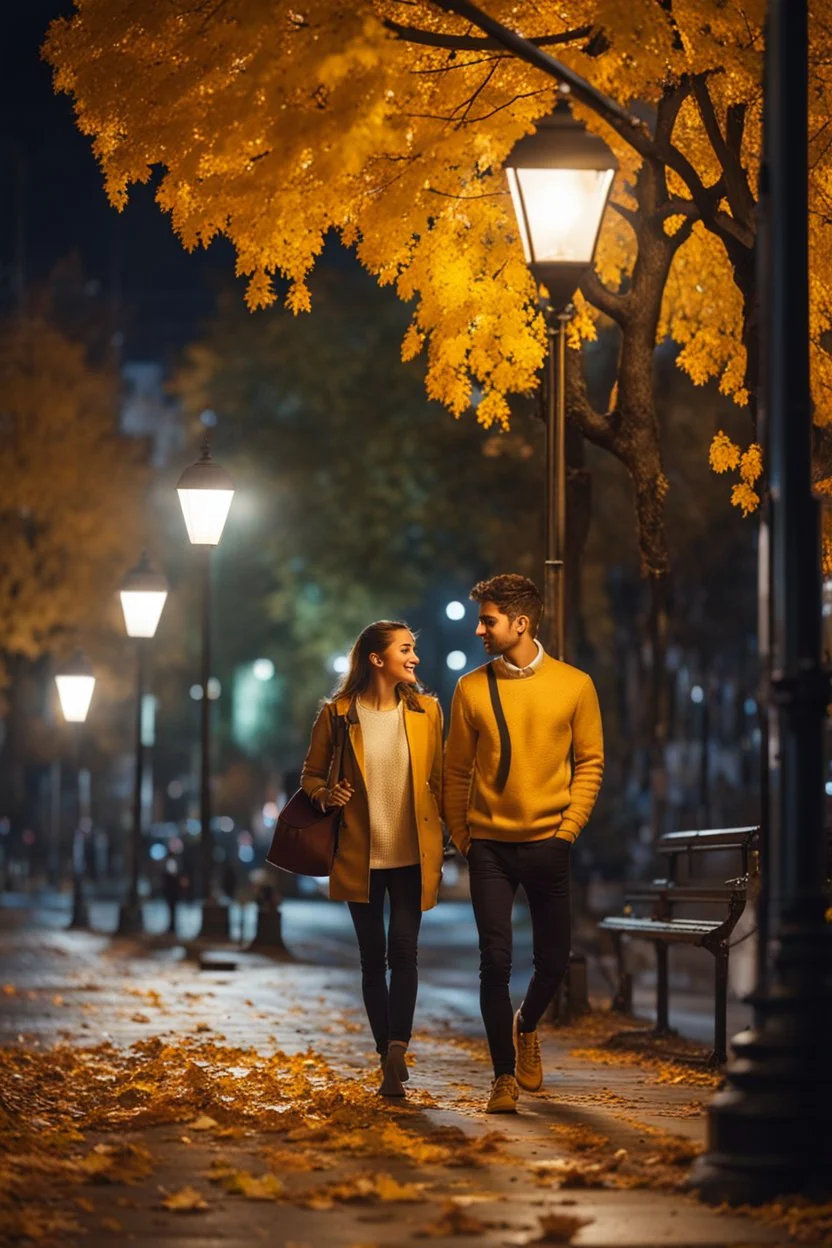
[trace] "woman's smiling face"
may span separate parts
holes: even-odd
[[[389,643],[383,652],[372,656],[379,660],[375,665],[378,671],[394,683],[417,683],[416,668],[420,661],[416,653],[414,637],[408,629],[398,629],[393,634]]]

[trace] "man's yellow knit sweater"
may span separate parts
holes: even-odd
[[[503,792],[498,792],[495,785],[500,757],[500,734],[488,691],[487,664],[460,678],[453,699],[444,773],[444,817],[456,847],[465,855],[472,838],[517,842],[540,840],[555,834],[573,841],[586,824],[600,788],[603,770],[603,740],[600,710],[594,684],[588,674],[544,654],[540,665],[526,677],[513,678],[500,660],[493,664],[511,743],[511,765]]]

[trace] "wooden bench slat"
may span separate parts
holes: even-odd
[[[752,847],[756,843],[759,833],[758,825],[738,828],[697,830],[673,832],[663,835],[656,843],[657,850],[662,853],[695,852],[721,848],[733,848],[739,850]]]
[[[624,892],[625,903],[643,901],[665,900],[672,904],[699,903],[712,902],[716,904],[723,902],[730,903],[732,899],[745,897],[746,893],[745,887],[729,886],[713,886],[681,885],[657,882],[653,885],[648,885]]]

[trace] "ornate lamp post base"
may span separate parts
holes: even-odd
[[[282,917],[279,905],[271,904],[258,906],[256,934],[247,949],[253,952],[260,952],[272,956],[285,957],[289,955],[282,936]]]
[[[142,934],[144,930],[142,906],[137,902],[125,902],[120,906],[117,934],[121,936],[132,936]]]
[[[230,940],[229,913],[229,907],[208,899],[202,904],[202,924],[198,939],[202,941],[208,940],[226,942]]]
[[[821,1201],[832,1195],[832,1069],[829,1062],[828,1038],[832,1027],[832,927],[821,922],[784,930],[774,980],[764,996],[755,1000],[755,1025],[733,1039],[733,1056],[726,1070],[727,1085],[709,1105],[709,1150],[693,1167],[689,1181],[707,1201],[757,1204],[796,1190]]]
[[[85,930],[89,928],[89,914],[83,890],[83,882],[80,875],[75,874],[73,878],[73,901],[72,912],[69,926],[69,930],[78,929]]]

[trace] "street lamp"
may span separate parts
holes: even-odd
[[[66,722],[80,725],[86,721],[95,685],[95,677],[85,656],[79,650],[54,676],[62,712]],[[80,745],[77,728],[74,739],[78,774],[77,820],[73,838],[72,864],[73,868],[73,904],[70,928],[87,928],[88,916],[83,890],[83,877],[85,869],[85,839],[86,835],[85,800],[82,790],[80,766]]]
[[[585,272],[592,265],[601,224],[618,163],[606,144],[573,118],[568,104],[563,99],[552,115],[539,123],[535,133],[520,140],[504,162],[525,257],[535,279],[546,287],[549,297],[546,312],[548,339],[545,500],[544,634],[548,652],[562,660],[565,652],[565,588],[564,581],[566,514],[565,419],[565,361],[566,329],[572,314],[571,300]]]
[[[202,875],[200,892],[203,903],[203,916],[200,937],[207,939],[228,939],[228,910],[214,901],[212,892],[213,846],[211,826],[210,773],[210,711],[212,699],[208,696],[211,671],[211,551],[220,541],[234,493],[234,486],[229,474],[212,460],[207,438],[203,444],[200,459],[184,470],[176,486],[191,545],[201,548],[203,555],[202,663],[200,815]]]
[[[141,932],[143,927],[142,911],[139,902],[138,887],[142,850],[142,785],[144,756],[142,726],[142,712],[146,679],[147,644],[155,635],[168,592],[167,582],[163,576],[152,569],[146,552],[143,552],[139,563],[127,573],[121,587],[120,596],[126,631],[130,638],[136,639],[136,660],[137,672],[135,734],[135,761],[131,850],[130,882],[127,900],[120,908],[118,932],[123,935],[132,935]]]

